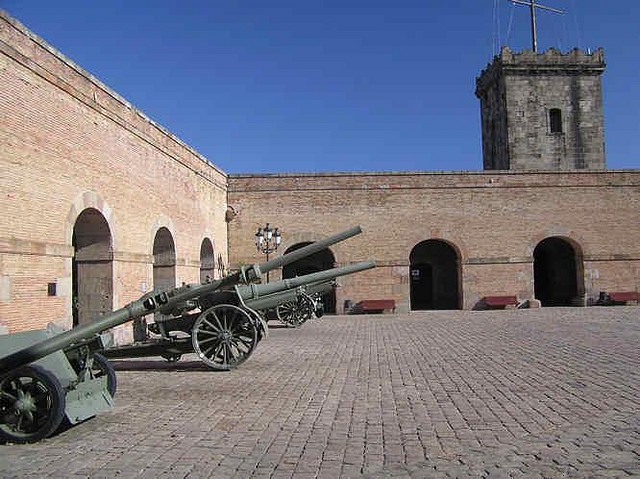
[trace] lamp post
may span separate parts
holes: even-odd
[[[255,235],[256,239],[255,242],[258,252],[266,255],[266,261],[269,261],[269,254],[276,251],[281,243],[281,234],[278,228],[271,229],[268,222],[264,228],[259,227],[257,232]],[[266,282],[269,283],[269,271],[266,274]]]

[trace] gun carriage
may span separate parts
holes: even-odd
[[[276,307],[283,302],[294,300],[309,284],[330,282],[332,273],[312,279],[293,278],[280,285],[256,285],[262,274],[281,267],[360,233],[360,227],[355,227],[264,263],[242,267],[238,272],[204,284],[189,284],[166,291],[153,291],[115,311],[87,324],[62,332],[51,326],[44,330],[30,331],[0,336],[0,441],[20,443],[35,442],[51,435],[65,419],[71,424],[78,423],[112,407],[117,385],[115,370],[100,352],[105,350],[101,332],[153,313],[160,313],[174,318],[187,316],[185,324],[193,320],[189,333],[192,348],[205,363],[216,369],[231,369],[246,360],[253,351],[260,337],[266,334],[266,324],[257,310]],[[373,263],[362,263],[351,272],[373,267]],[[163,349],[161,353],[173,354],[172,349]],[[349,274],[347,265],[340,274]],[[186,313],[199,310],[197,314]]]
[[[201,296],[195,301],[183,306],[184,310],[167,318],[161,318],[148,325],[149,330],[154,336],[142,342],[105,349],[102,354],[109,358],[123,358],[160,356],[171,362],[178,361],[183,354],[195,352],[204,363],[215,370],[227,370],[237,367],[249,357],[261,339],[266,336],[268,330],[265,315],[268,310],[275,310],[291,324],[298,325],[312,317],[322,315],[322,306],[316,295],[331,290],[337,277],[373,268],[374,262],[361,262],[354,264],[266,284],[237,285],[231,290],[224,290]],[[190,309],[198,310],[191,313]]]

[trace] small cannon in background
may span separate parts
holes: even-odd
[[[61,333],[51,326],[45,330],[30,331],[0,336],[0,417],[0,441],[20,443],[35,442],[47,437],[57,430],[65,417],[70,424],[75,424],[112,407],[116,386],[116,377],[113,368],[99,352],[104,349],[100,334],[112,328],[156,312],[166,315],[200,307],[199,299],[211,301],[211,297],[235,299],[237,304],[225,304],[217,301],[204,305],[213,311],[203,310],[203,326],[193,333],[200,338],[200,333],[221,339],[224,344],[237,346],[225,362],[229,368],[246,359],[255,346],[260,322],[259,314],[243,305],[233,287],[241,284],[248,285],[259,280],[264,273],[281,267],[360,233],[360,227],[355,227],[264,263],[243,267],[236,273],[205,284],[191,284],[165,291],[153,291],[115,311],[86,324]],[[216,313],[223,308],[226,312],[222,321]],[[199,344],[206,344],[204,337]]]
[[[160,356],[171,362],[178,361],[183,354],[195,352],[204,363],[215,370],[228,370],[238,366],[248,358],[267,331],[264,315],[267,310],[285,310],[282,315],[286,314],[292,323],[300,324],[314,315],[320,316],[319,303],[313,296],[318,293],[325,292],[333,288],[335,278],[372,268],[376,265],[368,261],[265,284],[236,285],[233,290],[218,291],[199,297],[196,302],[185,306],[185,311],[175,311],[172,317],[158,319],[148,326],[149,331],[161,337],[129,345],[106,348],[101,354],[109,358],[123,358]],[[189,312],[197,307],[198,312]]]
[[[324,313],[323,294],[332,290],[338,286],[336,279],[331,281],[312,284],[306,287],[303,292],[290,300],[279,304],[276,308],[272,309],[279,321],[289,326],[297,327],[312,318],[318,318],[322,317]],[[267,317],[270,311],[262,311],[263,316]]]

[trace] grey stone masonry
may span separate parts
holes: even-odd
[[[552,48],[540,54],[529,51],[514,53],[506,46],[500,52],[476,80],[476,96],[480,99],[482,128],[483,164],[485,170],[547,170],[606,169],[601,75],[605,70],[604,53],[602,48],[590,53],[575,49],[565,54]]]

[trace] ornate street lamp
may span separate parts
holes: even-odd
[[[256,239],[255,242],[258,252],[266,255],[266,261],[269,261],[269,254],[276,251],[281,243],[281,234],[278,228],[271,229],[268,222],[264,228],[259,227],[257,232],[255,235]],[[266,274],[266,282],[269,283],[269,271]]]

